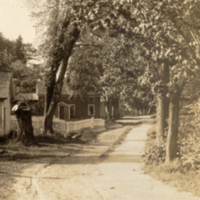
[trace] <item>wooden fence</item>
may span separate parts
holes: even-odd
[[[92,119],[88,119],[79,121],[73,121],[65,122],[64,120],[60,120],[56,119],[53,121],[53,127],[55,131],[60,133],[66,136],[68,132],[77,131],[86,128],[91,128],[99,126],[105,126],[105,120],[101,119],[97,119],[91,118]],[[43,119],[35,117],[36,118],[32,118],[32,123],[34,130],[34,135],[36,135],[43,132]],[[15,117],[11,117],[11,130],[16,130],[17,128],[17,121]]]

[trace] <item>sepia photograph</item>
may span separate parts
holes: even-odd
[[[200,0],[0,0],[0,200],[200,200]]]

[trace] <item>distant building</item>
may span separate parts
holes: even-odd
[[[10,124],[11,106],[11,100],[14,100],[15,95],[14,92],[14,88],[12,76],[12,73],[8,72],[0,72],[0,136],[2,136],[9,133],[10,131]]]
[[[62,93],[61,91],[61,96],[57,105],[55,113],[55,117],[61,119],[68,121],[69,120],[76,120],[87,119],[92,117],[97,118],[101,118],[102,109],[101,107],[102,105],[100,101],[100,94],[97,94],[93,92],[88,92],[87,95],[83,96],[82,98],[80,97],[76,97],[70,98],[69,89],[66,84],[63,84]],[[40,105],[44,105],[45,93],[45,88],[44,84],[40,83],[37,86],[36,92],[38,96],[38,100]]]

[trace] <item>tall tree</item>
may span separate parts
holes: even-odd
[[[49,1],[37,2],[39,1],[32,2],[32,1],[28,3],[37,3],[35,15],[33,16],[38,17],[39,21],[38,28],[42,29],[45,31],[43,35],[46,38],[42,46],[44,51],[46,52],[46,56],[48,59],[46,65],[49,70],[46,81],[46,104],[45,108],[46,112],[44,122],[44,133],[50,132],[53,133],[52,123],[53,117],[57,103],[59,99],[63,83],[64,76],[67,68],[68,62],[75,44],[79,37],[80,33],[84,30],[86,26],[97,30],[103,28],[105,29],[107,24],[105,22],[107,18],[111,19],[115,25],[118,18],[121,24],[124,20],[128,12],[124,9],[122,9],[123,4],[118,1],[98,0],[72,1],[68,0],[64,1],[56,0],[47,0]],[[38,10],[38,3],[42,3],[40,6]],[[117,16],[122,16],[120,18]]]
[[[158,69],[162,68],[162,63],[167,64],[166,68],[169,68],[169,84],[166,84],[162,77],[156,85],[157,90],[163,89],[168,90],[169,94],[170,107],[169,108],[169,119],[166,162],[174,159],[176,155],[178,129],[179,105],[180,95],[186,82],[190,79],[192,72],[199,68],[199,34],[198,29],[195,24],[199,21],[199,17],[196,11],[199,7],[199,3],[196,1],[182,1],[178,0],[172,1],[168,0],[156,1],[147,1],[137,1],[137,4],[133,3],[134,15],[138,17],[138,25],[135,29],[135,32],[140,33],[145,37],[150,40],[151,44],[147,49],[147,53],[151,59],[157,62]],[[162,104],[166,106],[166,103]]]
[[[21,35],[17,38],[14,51],[15,58],[16,60],[20,60],[24,63],[26,63],[26,55],[24,47],[23,40],[21,36]]]
[[[0,34],[0,70],[7,71],[5,70],[10,70],[10,65],[12,62],[14,58],[13,51],[14,46],[14,42],[12,42],[5,38],[1,32]]]
[[[136,89],[138,75],[140,75],[144,72],[145,68],[144,60],[141,55],[141,50],[138,45],[134,42],[134,46],[132,43],[132,38],[125,37],[123,41],[120,39],[120,35],[113,37],[111,32],[101,34],[101,38],[98,37],[90,33],[85,35],[77,45],[77,49],[72,56],[69,65],[67,76],[68,84],[74,92],[74,94],[86,94],[90,90],[100,93],[104,101],[107,115],[107,119],[113,118],[115,119],[119,118],[119,102],[121,99],[125,99],[125,96],[130,99],[127,94],[133,86],[133,84]],[[121,34],[121,38],[125,36]]]

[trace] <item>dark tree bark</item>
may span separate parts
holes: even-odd
[[[166,93],[164,92],[162,93],[158,93],[156,96],[157,100],[156,111],[156,137],[158,142],[161,142],[159,141],[163,140],[164,131],[167,126],[167,121],[169,114],[169,100],[166,96]]]
[[[29,145],[34,144],[35,142],[33,131],[32,120],[31,116],[31,112],[30,108],[20,108],[15,112],[18,124],[18,136],[16,141],[21,141],[26,144]]]
[[[177,94],[170,94],[170,98],[169,115],[169,120],[167,144],[166,153],[166,162],[170,162],[171,161],[176,157],[177,147],[178,128],[179,124],[179,105],[180,95],[179,93]]]
[[[187,80],[183,78],[180,84],[175,84],[172,90],[171,92],[170,90],[170,98],[169,113],[169,117],[168,134],[167,138],[166,157],[166,162],[169,162],[174,160],[175,157],[176,159],[177,147],[178,147],[177,142],[178,136],[179,118],[179,107],[180,97]]]
[[[106,97],[105,106],[106,119],[108,119],[108,120],[112,119],[112,101],[111,97]]]
[[[54,88],[56,80],[56,75],[65,53],[67,53],[63,51],[65,50],[63,47],[63,46],[66,42],[64,38],[67,31],[68,26],[70,21],[68,20],[66,20],[64,24],[63,22],[63,26],[61,30],[61,31],[58,32],[57,35],[55,33],[55,37],[59,39],[54,41],[56,42],[55,43],[53,49],[50,54],[49,56],[50,58],[46,65],[48,67],[50,67],[50,72],[47,74],[45,82],[46,87],[45,100],[45,106],[44,113],[45,115],[48,111],[50,105],[54,90]]]
[[[159,93],[157,93],[156,98],[157,102],[156,107],[156,119],[157,123],[156,124],[156,137],[158,142],[159,142],[163,139],[164,131],[164,130],[167,126],[167,121],[169,114],[169,100],[167,96],[166,96],[168,91],[167,91],[164,90]],[[163,62],[159,69],[160,80],[165,84],[167,84],[169,81],[170,76],[169,73],[169,65],[167,61],[165,62]]]
[[[108,101],[106,101],[104,102],[105,108],[105,114],[107,116],[105,116],[107,120],[109,117],[108,109],[109,111],[108,106]]]
[[[62,89],[64,77],[67,67],[69,58],[71,54],[73,47],[79,36],[80,32],[80,30],[74,25],[69,27],[68,28],[67,33],[65,33],[65,40],[63,43],[64,46],[63,51],[62,59],[60,65],[57,70],[53,73],[53,77],[56,77],[57,74],[57,79],[54,78],[55,82],[54,85],[52,84],[49,85],[47,89],[46,100],[46,104],[48,103],[50,105],[45,105],[47,106],[45,107],[49,109],[47,110],[44,118],[44,134],[47,134],[48,130],[52,135],[53,133],[53,116],[55,112],[56,107],[59,100]],[[49,97],[48,94],[48,90],[49,92]],[[52,92],[52,96],[51,94]]]
[[[113,119],[115,120],[120,118],[119,105],[119,100],[117,99],[116,98],[113,102],[114,113],[113,114]]]
[[[110,100],[108,99],[105,103],[105,107],[106,119],[109,120],[111,119],[111,111]]]

